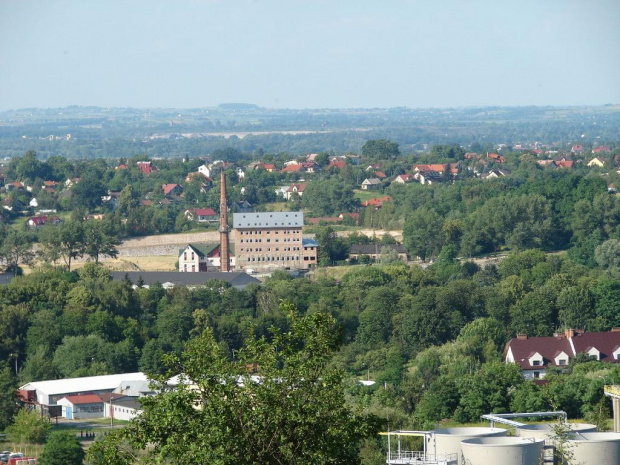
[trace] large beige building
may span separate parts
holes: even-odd
[[[237,270],[251,269],[263,271],[282,269],[307,269],[317,263],[317,243],[310,240],[304,240],[302,236],[303,220],[303,212],[265,212],[261,213],[233,213],[233,237],[235,244]]]

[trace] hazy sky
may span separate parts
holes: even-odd
[[[199,108],[226,102],[254,103],[266,107],[308,108],[395,107],[435,107],[493,105],[567,105],[620,103],[620,0],[150,0],[0,0],[0,109],[78,105]]]

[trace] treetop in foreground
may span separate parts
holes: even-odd
[[[171,460],[175,463],[250,464],[357,464],[360,441],[378,431],[379,422],[376,417],[363,415],[347,405],[344,397],[342,373],[328,366],[332,355],[339,345],[334,319],[323,312],[300,316],[291,304],[281,304],[281,310],[287,315],[289,331],[279,331],[273,328],[269,338],[250,338],[232,361],[228,359],[209,328],[188,343],[182,357],[168,356],[166,361],[172,372],[183,373],[174,389],[163,389],[167,376],[157,379],[162,392],[154,397],[143,399],[143,414],[135,419],[125,428],[89,449],[89,462],[93,464],[121,465],[135,463],[136,457],[144,463],[161,460]]]

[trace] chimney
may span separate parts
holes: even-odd
[[[611,330],[612,333],[615,333],[620,332],[620,327],[613,327]]]
[[[575,330],[571,329],[566,329],[564,334],[566,338],[571,338],[575,337]]]
[[[228,220],[227,210],[226,189],[226,181],[225,174],[222,170],[221,174],[220,195],[220,226],[219,230],[220,234],[220,272],[230,272],[230,252]]]
[[[527,334],[521,333],[517,333],[517,340],[526,340],[528,339]]]

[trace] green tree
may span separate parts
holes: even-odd
[[[85,454],[75,434],[69,431],[55,431],[50,434],[38,461],[38,465],[82,465]]]
[[[398,144],[385,139],[381,139],[377,140],[369,140],[365,142],[361,149],[361,155],[366,158],[382,159],[386,159],[398,156],[400,152]]]
[[[43,256],[49,261],[54,263],[62,259],[70,272],[72,260],[83,255],[84,245],[84,228],[82,223],[77,221],[67,221],[57,225],[46,225],[40,230],[39,237],[41,243],[43,247]]]
[[[264,338],[248,340],[245,347],[237,352],[235,362],[230,361],[217,343],[211,330],[207,329],[202,336],[189,342],[182,358],[169,357],[168,361],[175,371],[184,373],[179,386],[143,400],[143,413],[119,433],[134,449],[149,449],[145,452],[152,460],[179,463],[244,464],[314,464],[318,463],[343,464],[356,463],[362,439],[376,433],[379,425],[375,417],[362,415],[345,404],[342,373],[329,367],[329,361],[338,346],[334,318],[320,312],[300,317],[290,305],[283,305],[281,310],[287,314],[290,322],[290,332],[274,332],[269,340]],[[134,463],[120,455],[123,443],[113,438],[93,445],[88,454],[90,463],[116,465]],[[247,363],[259,369],[258,377],[253,377],[246,369]]]
[[[410,215],[406,220],[403,231],[403,242],[405,247],[411,255],[417,256],[424,261],[428,258],[438,253],[441,247],[441,240],[442,218],[432,209],[425,207],[421,207]]]
[[[14,415],[18,412],[17,391],[17,382],[11,371],[8,367],[4,367],[0,372],[0,432],[12,423]]]
[[[21,409],[16,415],[12,424],[5,429],[12,441],[18,443],[43,443],[47,437],[51,426],[49,419],[41,417],[39,413],[35,411],[29,411],[25,409]]]
[[[18,272],[20,263],[28,265],[32,263],[35,257],[35,253],[33,249],[34,243],[33,233],[12,229],[9,230],[0,247],[0,257],[6,264],[8,270],[12,271],[15,276]]]
[[[94,259],[95,263],[99,263],[99,256],[107,256],[115,259],[118,255],[118,251],[117,247],[121,242],[114,236],[108,235],[103,229],[101,224],[96,221],[88,221],[83,224],[83,253]]]

